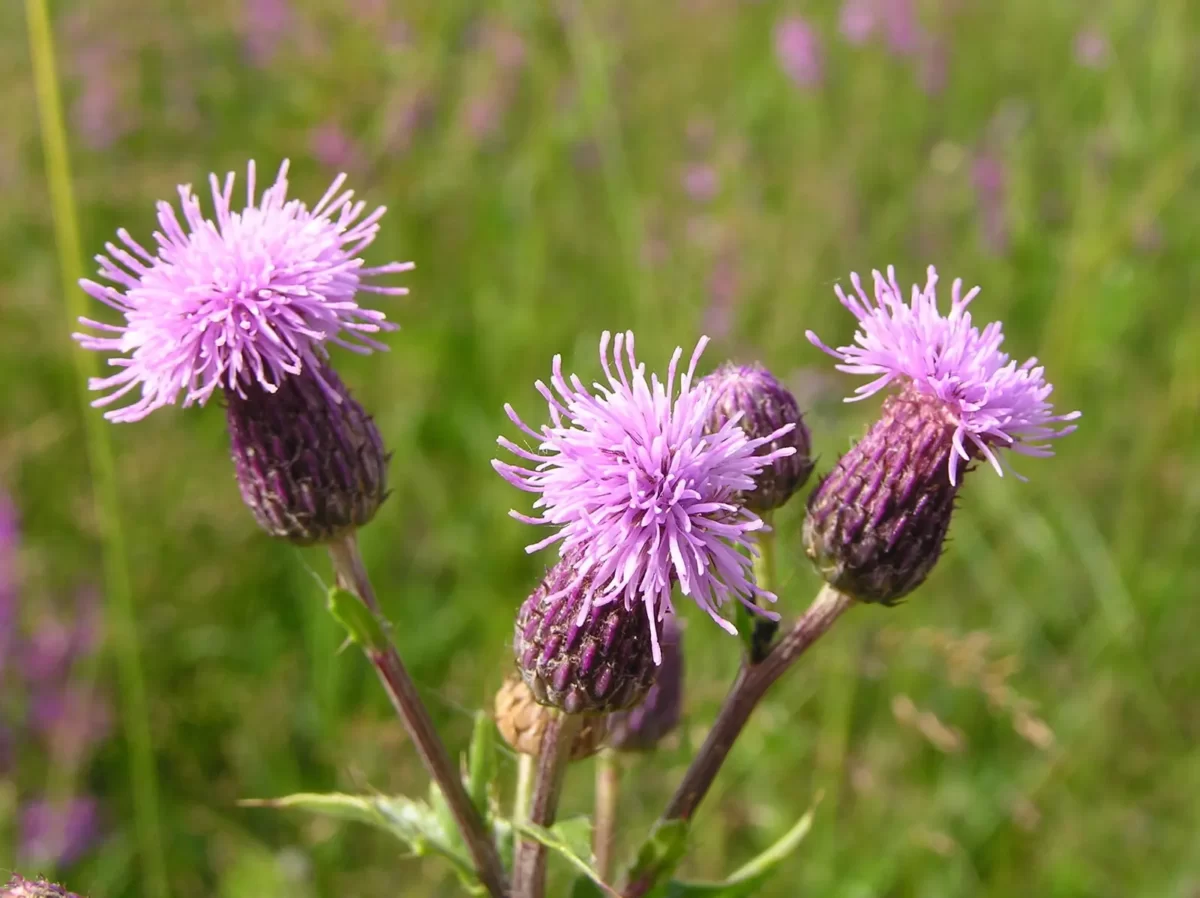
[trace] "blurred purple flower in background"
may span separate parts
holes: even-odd
[[[3,683],[8,660],[11,658],[14,646],[18,584],[17,570],[19,541],[19,522],[16,509],[7,493],[0,489],[0,688]]]
[[[713,199],[717,192],[719,185],[717,172],[711,165],[703,163],[692,163],[685,167],[681,176],[681,182],[684,190],[690,198],[698,202],[707,202]]]
[[[246,52],[251,64],[264,69],[272,62],[280,47],[294,29],[296,23],[294,11],[289,0],[242,0],[242,26]]]
[[[844,0],[839,17],[839,26],[841,34],[851,45],[860,45],[865,43],[871,36],[877,24],[876,0]]]
[[[726,338],[732,329],[737,301],[740,295],[740,283],[736,251],[731,248],[727,248],[719,252],[708,277],[707,288],[709,302],[704,315],[704,323],[705,331],[719,338]]]
[[[67,15],[64,25],[64,41],[67,47],[65,56],[78,89],[68,111],[71,128],[85,146],[92,150],[105,150],[135,127],[134,111],[124,102],[120,63],[128,54],[128,48],[122,47],[120,33],[109,28],[97,27],[85,8]]]
[[[80,590],[69,614],[53,613],[44,607],[31,619],[29,632],[23,638],[17,617],[20,586],[16,565],[19,546],[18,516],[9,497],[0,489],[0,720],[0,774],[28,762],[68,773],[68,785],[109,731],[110,706],[91,687],[74,677],[74,665],[97,649],[99,642],[99,597],[93,589]],[[100,839],[99,810],[95,799],[87,795],[66,795],[52,802],[47,795],[23,795],[18,792],[21,808],[17,821],[19,857],[29,865],[69,865],[77,860]]]
[[[1095,27],[1089,27],[1080,31],[1077,35],[1074,42],[1074,56],[1079,65],[1086,68],[1098,70],[1106,68],[1110,60],[1111,49],[1108,39],[1104,33]]]
[[[42,799],[31,801],[22,807],[20,815],[20,839],[19,854],[26,866],[68,866],[78,861],[97,843],[100,834],[98,805],[93,798],[68,798],[61,803]]]
[[[909,56],[918,52],[923,42],[923,35],[913,0],[876,0],[881,15],[884,37],[888,48],[895,54],[901,56]]]
[[[309,133],[309,148],[314,158],[325,167],[336,171],[357,172],[364,168],[364,155],[357,143],[343,127],[332,121],[327,121],[314,127]]]
[[[774,40],[776,56],[785,73],[797,87],[808,88],[819,85],[823,76],[823,56],[818,36],[809,23],[799,16],[791,16],[780,21],[775,27]]]
[[[975,194],[983,243],[990,253],[1001,255],[1007,250],[1009,238],[1006,210],[1007,174],[1003,162],[995,152],[985,149],[977,154],[971,165],[971,179]]]

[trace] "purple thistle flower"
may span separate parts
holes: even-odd
[[[413,264],[396,262],[368,268],[357,255],[375,239],[384,206],[363,217],[365,202],[353,202],[353,190],[342,191],[345,175],[338,176],[314,208],[287,198],[287,161],[282,164],[274,184],[256,201],[255,164],[248,163],[246,206],[241,212],[233,209],[234,174],[229,172],[223,184],[209,175],[216,220],[205,219],[190,185],[179,186],[183,223],[170,203],[158,203],[157,251],[153,255],[123,229],[117,232],[121,245],[106,243],[107,255],[96,256],[101,277],[118,286],[105,286],[84,278],[80,283],[86,292],[125,315],[125,324],[117,326],[82,318],[80,322],[100,333],[74,335],[84,348],[119,354],[109,362],[119,373],[90,381],[90,389],[112,391],[92,404],[105,407],[140,387],[142,396],[134,404],[105,412],[112,421],[136,421],[184,396],[182,405],[203,404],[220,388],[242,396],[253,383],[273,393],[284,379],[324,360],[329,342],[363,353],[386,347],[367,335],[395,329],[382,312],[361,307],[355,299],[357,291],[403,296],[407,289],[364,283],[367,278],[410,270]]]
[[[553,357],[551,387],[540,381],[535,386],[548,404],[551,424],[533,431],[506,405],[507,416],[538,445],[532,452],[501,436],[497,443],[533,465],[529,469],[493,460],[493,467],[514,486],[540,495],[534,504],[540,516],[509,512],[520,521],[558,527],[553,535],[526,548],[531,553],[560,541],[560,554],[578,553],[570,589],[588,579],[579,619],[592,607],[622,600],[628,609],[641,602],[651,623],[672,610],[670,596],[674,582],[729,633],[737,629],[718,614],[718,607],[734,596],[756,612],[755,596],[771,601],[776,598],[753,583],[748,534],[765,526],[759,517],[735,504],[737,492],[753,489],[762,467],[795,451],[789,447],[758,456],[756,450],[792,430],[790,425],[758,439],[749,439],[734,419],[709,436],[704,433],[715,399],[710,386],[694,382],[695,368],[708,338],[699,340],[676,394],[676,374],[683,349],[675,349],[664,383],[635,360],[633,332],[617,333],[609,356],[610,333],[603,332],[599,358],[608,384],[594,383],[595,395],[573,374],[569,381],[563,376],[561,355]],[[656,626],[651,626],[654,661],[661,661]]]
[[[823,57],[818,37],[811,25],[801,17],[793,16],[783,20],[776,26],[774,38],[776,55],[786,75],[799,87],[812,87],[821,83],[823,72]]]
[[[41,878],[34,880],[27,880],[19,875],[13,874],[6,883],[0,886],[0,898],[79,898],[81,897],[63,887]]]
[[[810,330],[805,335],[816,346],[842,362],[836,369],[847,373],[874,376],[874,380],[856,389],[851,401],[865,399],[896,381],[939,402],[954,430],[948,473],[951,485],[956,484],[960,465],[981,454],[1002,477],[1005,469],[995,448],[1006,448],[1025,455],[1045,457],[1054,454],[1044,441],[1074,432],[1075,424],[1056,429],[1053,425],[1078,419],[1080,411],[1055,416],[1048,398],[1054,388],[1044,380],[1044,370],[1033,357],[1019,365],[999,348],[1004,340],[1001,322],[992,322],[981,331],[973,325],[967,307],[981,290],[977,286],[963,296],[961,278],[952,282],[950,314],[939,313],[935,289],[939,278],[933,265],[928,268],[925,288],[914,285],[910,302],[906,304],[891,265],[886,276],[874,271],[874,303],[865,293],[857,273],[850,276],[857,297],[848,297],[839,285],[835,289],[840,301],[861,323],[853,345],[831,349]]]

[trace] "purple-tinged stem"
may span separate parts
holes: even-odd
[[[572,745],[582,725],[582,717],[568,714],[556,713],[543,735],[538,758],[533,793],[529,809],[529,823],[548,828],[554,823]],[[513,898],[545,898],[547,850],[540,842],[527,838],[518,843],[513,866]]]
[[[385,650],[364,649],[416,747],[427,772],[438,785],[453,815],[481,882],[493,898],[507,898],[508,892],[504,870],[495,844],[470,798],[417,690],[390,639]],[[329,550],[340,585],[352,591],[372,612],[379,613],[379,605],[360,553],[356,535],[352,532],[329,545]]]
[[[802,617],[760,663],[743,665],[712,727],[662,816],[661,821],[690,820],[714,781],[719,770],[756,706],[774,682],[818,639],[828,631],[838,617],[855,603],[853,599],[825,584]],[[655,885],[660,871],[651,870],[626,888],[623,898],[641,898]]]

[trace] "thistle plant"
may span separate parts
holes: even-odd
[[[808,497],[800,542],[825,584],[807,611],[776,633],[773,514],[801,492],[815,467],[802,408],[778,378],[762,365],[724,364],[705,377],[698,372],[707,339],[699,338],[686,366],[677,347],[660,376],[637,359],[633,332],[603,333],[599,341],[600,379],[589,387],[554,355],[548,381],[534,384],[546,407],[545,422],[531,424],[505,405],[518,437],[497,440],[515,461],[491,461],[501,478],[533,497],[530,510],[509,512],[518,521],[550,531],[525,551],[558,550],[523,602],[513,596],[513,666],[494,698],[494,720],[480,713],[462,771],[452,761],[392,641],[355,535],[372,521],[387,496],[389,455],[380,429],[333,369],[332,346],[365,353],[386,348],[377,337],[396,326],[358,300],[363,294],[402,295],[405,289],[377,281],[413,267],[399,261],[368,268],[359,256],[376,238],[384,211],[354,200],[341,175],[314,206],[289,198],[285,162],[272,185],[258,196],[253,163],[248,167],[245,205],[235,209],[233,175],[211,179],[211,218],[188,186],[180,187],[180,210],[160,203],[152,250],[123,230],[98,258],[101,282],[83,280],[83,289],[121,315],[117,323],[85,319],[82,347],[112,354],[113,375],[90,382],[111,421],[134,422],[167,405],[201,405],[223,396],[237,487],[257,523],[267,534],[302,546],[325,545],[334,565],[328,606],[374,667],[433,781],[430,797],[301,795],[257,802],[367,820],[451,862],[469,891],[499,898],[544,897],[550,852],[561,854],[601,892],[633,898],[649,894],[750,894],[745,879],[701,886],[669,880],[683,855],[692,818],[760,699],[846,611],[857,604],[894,604],[925,582],[943,551],[956,499],[969,472],[983,461],[1004,475],[1008,453],[1049,456],[1048,441],[1070,432],[1079,413],[1055,414],[1043,370],[1033,359],[1019,365],[1001,350],[1001,324],[974,327],[968,307],[980,293],[953,282],[948,313],[938,310],[936,271],[905,300],[893,271],[874,273],[873,297],[852,274],[853,294],[835,291],[859,324],[853,343],[833,350],[809,331],[808,340],[837,359],[839,371],[872,377],[849,401],[890,389],[878,420],[821,478]],[[684,692],[681,629],[692,604],[731,636],[742,632],[748,646],[725,702],[635,863],[619,872],[616,854],[621,764],[647,763],[681,718]],[[596,763],[595,825],[590,853],[554,824],[569,763]],[[495,729],[519,757],[520,774],[510,813],[497,798]],[[752,866],[760,877],[803,837],[808,816]]]

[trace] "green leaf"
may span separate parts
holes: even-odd
[[[561,822],[547,828],[530,823],[519,823],[516,827],[522,836],[538,842],[560,855],[579,871],[603,888],[606,893],[610,891],[591,865],[591,843],[592,823],[588,817],[576,817]]]
[[[657,823],[649,836],[639,850],[635,861],[627,876],[629,883],[645,881],[660,882],[671,874],[678,866],[686,852],[689,829],[689,822],[682,820],[670,820]]]
[[[759,855],[722,882],[694,882],[670,881],[662,892],[665,898],[747,898],[757,893],[774,872],[776,867],[794,851],[804,839],[811,829],[816,807],[820,800],[819,794],[812,806],[788,832]]]
[[[328,607],[330,612],[347,631],[351,639],[368,651],[385,651],[388,643],[379,617],[373,612],[354,594],[338,586],[330,587],[328,595]]]
[[[485,821],[491,817],[490,798],[492,787],[498,774],[498,764],[496,734],[496,727],[489,715],[482,711],[478,711],[475,716],[473,732],[468,755],[468,792]]]
[[[244,806],[295,809],[342,820],[366,823],[388,832],[407,844],[415,856],[437,854],[450,861],[460,876],[473,892],[479,888],[470,859],[463,850],[455,828],[447,830],[432,806],[403,796],[361,796],[336,793],[298,793],[280,798],[244,800],[239,803]]]

